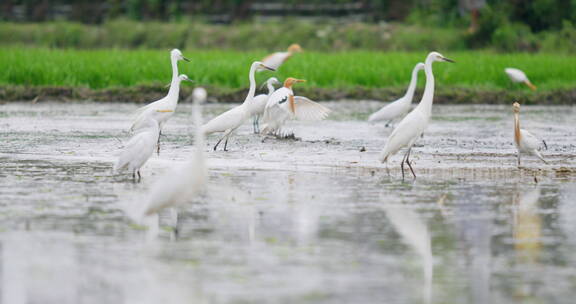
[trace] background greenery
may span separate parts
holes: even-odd
[[[94,89],[131,86],[141,84],[166,84],[170,82],[171,70],[168,51],[148,50],[69,50],[38,48],[2,48],[0,54],[0,85],[57,86],[81,86]],[[322,88],[379,87],[405,87],[409,81],[411,70],[416,63],[425,59],[427,52],[389,52],[351,51],[330,53],[308,52],[298,54],[284,64],[277,73],[267,72],[259,73],[258,80],[262,81],[273,75],[282,79],[289,76],[308,79],[305,86]],[[493,89],[504,88],[515,90],[526,90],[524,86],[511,84],[503,71],[505,67],[512,66],[523,69],[540,90],[547,90],[571,87],[576,81],[576,56],[569,55],[527,54],[497,54],[482,52],[444,52],[444,55],[458,61],[454,64],[436,63],[434,67],[436,81],[443,86]],[[188,51],[183,54],[191,59],[191,63],[179,62],[180,72],[185,73],[200,84],[233,89],[248,87],[248,70],[251,62],[265,56],[267,52],[257,51],[247,52],[212,50],[206,51]],[[424,78],[421,72],[420,79]]]
[[[113,20],[97,26],[66,22],[26,23],[0,23],[0,46],[31,46],[61,48],[122,48],[167,49],[171,48],[192,49],[272,50],[283,50],[291,43],[298,42],[307,50],[322,51],[365,50],[396,51],[415,51],[434,50],[455,51],[473,49],[491,50],[499,52],[537,52],[576,53],[576,28],[567,20],[558,31],[544,31],[536,34],[531,32],[526,26],[515,24],[504,24],[491,30],[491,34],[485,33],[482,27],[475,35],[453,27],[440,27],[394,23],[369,24],[365,23],[351,23],[341,24],[330,21],[314,23],[291,20],[283,22],[247,23],[232,25],[213,25],[202,23],[181,22],[177,23],[139,22],[127,20]]]
[[[471,30],[471,12],[457,0],[367,0],[361,1],[339,0],[265,0],[220,0],[216,1],[142,0],[71,1],[67,0],[3,0],[0,6],[0,45],[26,45],[48,47],[111,48],[171,48],[261,50],[278,50],[293,42],[301,43],[306,49],[318,51],[361,49],[373,50],[416,51],[435,49],[447,51],[470,49],[489,49],[501,52],[576,52],[576,0],[487,0],[478,11],[478,25]]]

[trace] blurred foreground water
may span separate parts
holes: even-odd
[[[367,115],[382,104],[371,102],[326,103],[335,111],[327,122],[291,124],[299,141],[264,138],[254,135],[248,122],[229,143],[230,152],[210,151],[218,137],[208,137],[210,188],[205,196],[189,203],[182,211],[177,235],[168,225],[170,214],[161,214],[164,228],[156,241],[147,241],[144,229],[125,218],[123,208],[145,198],[146,192],[164,170],[185,160],[191,150],[190,105],[182,105],[165,128],[161,156],[154,155],[142,171],[142,183],[133,183],[129,176],[113,176],[110,171],[116,153],[128,136],[129,116],[137,105],[81,103],[13,103],[0,107],[0,303],[446,303],[572,303],[576,288],[576,159],[567,157],[576,151],[575,111],[573,107],[522,107],[522,125],[547,141],[550,150],[543,152],[551,164],[546,166],[533,157],[524,157],[525,170],[515,168],[511,106],[435,106],[433,122],[412,153],[418,180],[401,182],[399,168],[400,154],[390,163],[391,175],[376,159],[391,129],[365,122]],[[206,119],[226,109],[229,105],[207,105]]]

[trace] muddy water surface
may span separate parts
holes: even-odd
[[[376,159],[391,129],[363,122],[369,113],[381,105],[372,101],[327,103],[334,111],[329,120],[318,123],[294,123],[290,125],[299,140],[278,140],[254,135],[248,122],[229,143],[229,152],[210,150],[218,138],[210,135],[205,150],[209,152],[210,184],[207,195],[189,203],[181,212],[177,235],[169,226],[170,214],[162,214],[163,228],[157,241],[146,241],[144,229],[125,218],[123,206],[141,201],[150,187],[165,170],[186,160],[191,150],[190,105],[183,105],[165,127],[161,155],[152,157],[142,170],[143,181],[134,184],[129,176],[112,176],[111,167],[123,142],[128,139],[129,115],[137,106],[129,104],[59,103],[13,103],[0,107],[0,303],[492,303],[572,303],[576,292],[576,161],[575,107],[522,107],[522,126],[546,139],[548,166],[531,157],[523,157],[523,170],[517,170],[512,139],[511,109],[507,106],[435,106],[433,122],[411,153],[418,180],[402,182],[398,155],[389,163],[390,175]],[[208,105],[205,110],[207,119],[226,109],[228,105]]]

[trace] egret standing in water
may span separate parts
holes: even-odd
[[[521,164],[521,153],[525,153],[530,155],[534,155],[536,156],[545,163],[547,163],[544,159],[539,151],[543,147],[547,149],[546,142],[537,138],[528,131],[520,128],[520,122],[519,117],[520,109],[520,105],[517,101],[513,104],[514,122],[514,140],[517,150],[517,158],[518,168]]]
[[[512,82],[519,83],[523,83],[527,86],[532,90],[535,91],[537,87],[533,85],[528,78],[524,72],[518,69],[514,68],[507,68],[506,67],[505,72],[508,76]]]
[[[433,62],[455,62],[445,57],[437,52],[430,52],[425,61],[425,66],[426,84],[422,99],[416,108],[415,108],[405,117],[402,120],[390,135],[380,156],[380,161],[387,163],[388,159],[395,154],[401,149],[406,147],[407,151],[401,163],[402,177],[404,181],[404,162],[408,165],[415,179],[417,179],[409,160],[411,149],[416,141],[424,132],[429,122],[431,115],[435,85],[432,67]]]
[[[276,52],[269,55],[262,59],[262,63],[269,67],[274,69],[276,70],[286,61],[296,53],[302,52],[302,49],[299,44],[293,44],[288,47],[287,52]]]
[[[157,121],[151,117],[146,117],[137,132],[128,142],[119,156],[117,161],[114,166],[114,172],[116,173],[126,169],[130,171],[134,180],[135,180],[137,175],[139,181],[141,178],[140,169],[148,160],[153,153],[158,141],[159,133],[159,125]]]
[[[301,120],[315,121],[325,119],[331,110],[305,97],[299,96],[294,96],[292,87],[295,83],[304,82],[306,80],[297,79],[290,77],[285,80],[283,87],[275,91],[268,99],[263,117],[264,127],[261,132],[264,134],[270,134],[283,135],[281,128],[287,120],[293,118]]]
[[[207,135],[217,132],[222,132],[224,133],[213,148],[214,152],[221,141],[225,139],[224,150],[227,151],[227,143],[229,138],[237,128],[241,126],[251,115],[251,109],[255,94],[256,86],[254,73],[260,69],[267,69],[273,71],[275,70],[265,65],[261,62],[255,61],[257,62],[252,63],[249,73],[250,88],[247,96],[242,104],[231,109],[219,115],[211,120],[202,127],[204,134]]]
[[[371,122],[378,121],[387,121],[387,126],[394,120],[403,116],[409,112],[410,108],[413,98],[417,83],[418,75],[419,71],[424,69],[424,63],[418,63],[413,69],[410,83],[408,89],[403,97],[392,102],[382,108],[378,111],[370,115],[368,120]]]
[[[272,94],[275,90],[274,84],[281,84],[276,77],[271,77],[264,83],[267,87],[268,91],[268,94],[262,94],[255,96],[253,102],[251,103],[250,110],[253,117],[253,125],[254,133],[260,133],[259,126],[259,122],[260,116],[264,113],[265,109],[268,99]]]
[[[178,69],[177,62],[181,60],[188,61],[189,63],[189,59],[185,58],[178,49],[173,49],[171,52],[172,78],[168,94],[163,98],[147,105],[136,110],[137,115],[130,129],[130,131],[138,130],[146,119],[151,116],[155,116],[159,124],[160,129],[160,133],[165,123],[171,118],[175,111],[178,102],[180,86],[181,81],[185,80],[188,81],[192,81],[185,75],[178,75]],[[158,140],[158,154],[160,150],[160,145]],[[162,113],[162,115],[158,115],[158,113]]]
[[[191,159],[187,162],[176,166],[162,177],[152,187],[149,193],[148,197],[139,214],[142,217],[156,216],[162,210],[169,207],[175,208],[179,205],[188,202],[203,192],[207,183],[208,170],[206,164],[204,152],[204,136],[201,129],[202,125],[201,104],[205,102],[207,94],[204,88],[196,88],[193,93],[194,106],[193,109],[193,118],[195,126],[195,149],[192,153]],[[177,224],[177,212],[174,208],[174,216]]]

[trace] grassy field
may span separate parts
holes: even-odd
[[[171,74],[168,50],[76,50],[25,48],[0,48],[0,86],[61,86],[100,89],[141,85],[161,85],[169,83]],[[355,88],[401,88],[407,85],[413,65],[425,58],[426,52],[396,53],[353,51],[344,53],[327,53],[305,52],[289,60],[277,73],[267,72],[260,73],[256,79],[260,82],[273,75],[282,79],[289,76],[307,79],[306,88],[344,89]],[[516,67],[524,70],[541,91],[572,88],[576,87],[576,56],[539,54],[497,54],[481,52],[443,53],[458,62],[455,64],[437,62],[434,66],[437,86],[495,90],[493,89],[526,90],[523,86],[511,84],[503,72],[504,67]],[[183,62],[179,64],[181,73],[185,73],[199,84],[225,89],[237,89],[248,87],[248,70],[250,62],[262,58],[266,52],[208,51],[196,51],[184,50],[184,55],[191,59],[190,63]],[[423,73],[419,84],[423,85]]]

